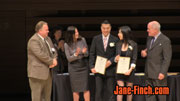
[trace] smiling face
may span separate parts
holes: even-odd
[[[123,40],[123,35],[120,29],[118,35],[118,36],[120,40]]]
[[[153,36],[153,37],[157,35],[159,32],[158,28],[156,27],[157,25],[156,24],[158,23],[154,22],[150,22],[147,26],[148,37],[149,36]]]
[[[111,25],[109,24],[102,24],[101,27],[101,31],[102,33],[105,37],[109,35],[111,30]]]
[[[77,27],[75,30],[74,38],[76,41],[79,37],[79,33]]]
[[[60,30],[58,30],[54,33],[55,39],[59,40],[62,36],[62,31]]]
[[[46,24],[44,24],[41,29],[40,29],[38,33],[43,37],[44,37],[44,38],[48,36],[49,30],[48,25]]]

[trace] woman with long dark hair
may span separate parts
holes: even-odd
[[[116,45],[116,53],[115,62],[118,62],[120,57],[122,56],[125,57],[130,57],[130,64],[129,69],[126,73],[122,74],[116,74],[116,77],[118,86],[125,86],[125,83],[125,81],[127,85],[126,86],[130,86],[131,88],[133,85],[133,79],[135,78],[134,74],[134,70],[136,66],[137,54],[137,43],[132,40],[131,37],[131,31],[130,27],[126,26],[123,26],[119,28],[119,31],[118,36],[120,40]],[[117,95],[117,101],[122,101],[123,99],[123,95]],[[132,101],[132,93],[131,95],[127,95],[127,101]]]
[[[68,69],[70,77],[71,86],[73,93],[73,100],[75,101],[79,101],[79,92],[84,92],[84,97],[85,101],[90,101],[90,95],[88,81],[89,72],[88,65],[86,61],[86,57],[88,57],[88,49],[87,44],[84,38],[80,36],[77,28],[73,26],[69,26],[67,29],[67,32],[65,38],[65,42],[64,46],[65,48],[65,52],[68,62]]]

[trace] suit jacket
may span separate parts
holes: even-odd
[[[158,37],[154,43],[151,47],[150,49],[150,45],[151,43],[152,37],[148,37],[147,40],[147,56],[145,68],[145,73],[147,77],[154,79],[158,79],[158,77],[159,73],[163,73],[166,77],[168,69],[170,64],[172,53],[171,42],[169,38],[168,37],[161,33]]]
[[[51,53],[44,40],[43,41],[37,33],[35,33],[30,39],[28,42],[27,50],[28,52],[28,67],[27,69],[28,73],[28,77],[29,77],[45,80],[47,79],[50,71],[49,66],[53,64],[53,59],[56,58],[57,54],[55,50],[54,53]],[[48,36],[46,39],[49,44],[51,48],[55,48],[54,47],[50,38]]]
[[[130,64],[136,64],[137,58],[137,43],[132,40],[129,40],[128,45],[129,43],[129,46],[127,50],[126,57],[130,57]],[[121,55],[122,42],[120,40],[116,45],[116,55],[119,55],[117,54]]]
[[[102,34],[95,36],[93,39],[90,50],[89,63],[89,65],[90,69],[94,68],[96,59],[97,56],[101,56],[106,58],[111,61],[112,65],[111,63],[111,66],[106,69],[105,75],[108,76],[114,76],[115,74],[115,66],[116,66],[114,62],[114,60],[116,52],[116,46],[115,46],[118,40],[118,38],[110,34],[107,46],[106,51],[104,51],[104,47],[103,42]]]
[[[76,51],[76,50],[78,47],[82,49],[85,47],[88,49],[85,38],[82,37],[82,40],[79,40],[76,44],[74,43],[70,46],[66,43],[64,44],[65,52],[68,62],[69,65],[75,61],[82,59],[85,57],[88,57],[88,51],[87,49],[86,53],[83,54],[81,51],[78,56],[74,56],[74,54]]]

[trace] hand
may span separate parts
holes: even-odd
[[[142,57],[146,57],[147,55],[147,49],[145,49],[141,51],[141,55]]]
[[[93,69],[92,67],[91,72],[93,73],[97,73],[94,67]]]
[[[79,47],[76,49],[75,55],[78,56],[81,50]]]
[[[158,79],[160,80],[164,79],[165,75],[161,73],[159,73]]]
[[[53,59],[53,64],[48,67],[51,68],[52,68],[56,66],[57,64],[57,60],[55,59]]]
[[[61,49],[64,53],[64,40],[62,40],[58,42],[58,49]]]
[[[130,68],[128,71],[123,74],[125,75],[130,75],[132,71]]]
[[[107,68],[112,64],[110,60],[109,59],[106,63],[106,68]]]
[[[132,71],[134,68],[135,67],[131,67],[126,73],[123,74],[126,75],[130,75]]]
[[[87,51],[87,48],[85,46],[82,50],[82,52],[84,55]]]
[[[120,57],[120,55],[118,55],[115,57],[115,61],[118,62]]]

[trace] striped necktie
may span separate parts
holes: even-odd
[[[104,49],[106,52],[107,44],[107,37],[104,37],[103,41],[104,45]]]

